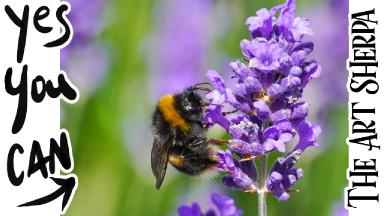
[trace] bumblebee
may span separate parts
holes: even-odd
[[[166,95],[160,98],[152,117],[152,126],[154,135],[154,139],[151,154],[151,165],[152,171],[156,179],[156,188],[159,189],[166,173],[168,162],[181,172],[193,176],[198,175],[217,166],[217,162],[213,148],[209,144],[209,139],[206,138],[206,133],[207,127],[203,120],[204,106],[204,102],[198,91],[200,89],[197,85],[184,89],[181,93],[170,95]]]

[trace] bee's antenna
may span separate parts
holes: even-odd
[[[207,92],[212,90],[212,84],[208,82],[202,82],[204,83],[199,83],[195,84],[192,86],[191,87],[192,89],[197,90],[203,91],[207,91]],[[202,85],[207,85],[210,87],[202,87]]]
[[[229,141],[216,139],[212,138],[208,138],[207,141],[207,142],[211,144],[217,145],[221,146],[219,145],[226,145],[230,142]]]
[[[211,103],[205,102],[201,105],[205,106],[209,106],[212,105],[216,106],[223,107],[223,105]]]
[[[201,82],[203,83],[199,83],[192,85],[195,86],[208,85],[212,87],[212,84],[208,82]]]

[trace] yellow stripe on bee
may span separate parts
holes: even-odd
[[[176,110],[174,106],[174,97],[171,95],[164,95],[159,101],[158,106],[166,122],[168,122],[171,126],[175,128],[176,127],[180,128],[183,132],[188,132],[190,129],[189,125],[186,122],[180,115]]]
[[[181,157],[176,155],[170,154],[169,157],[169,162],[176,167],[180,167],[183,166],[184,162],[182,158]]]

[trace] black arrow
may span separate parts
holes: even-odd
[[[64,178],[57,178],[51,177],[51,178],[56,184],[61,186],[61,187],[52,193],[48,195],[29,202],[20,205],[17,207],[23,207],[41,205],[48,203],[56,199],[62,195],[64,193],[62,205],[62,210],[64,210],[71,196],[73,190],[76,184],[76,180],[74,177]]]

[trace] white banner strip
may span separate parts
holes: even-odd
[[[382,68],[382,62],[384,59],[384,9],[382,6],[382,1],[376,0],[351,0],[349,14],[349,58],[347,61],[347,67],[349,71],[349,78],[347,86],[349,93],[349,136],[346,141],[349,146],[349,169],[347,170],[348,186],[345,190],[345,207],[348,208],[350,216],[359,216],[363,215],[380,216],[384,215],[384,205],[382,201],[384,186],[384,157],[383,153],[384,133],[384,93],[382,88],[384,83],[384,72]],[[333,79],[329,76],[331,83]]]

